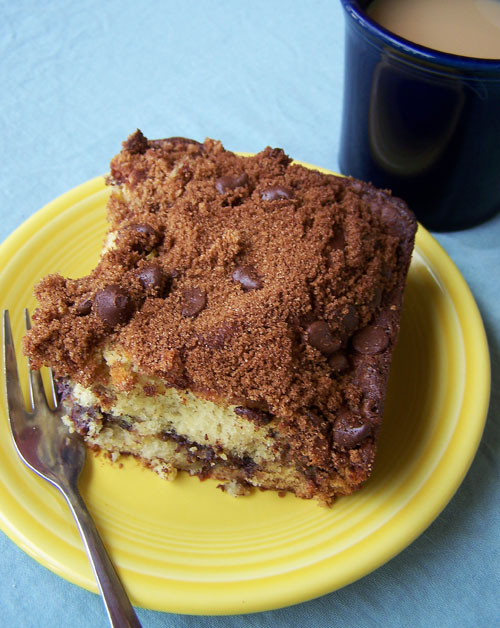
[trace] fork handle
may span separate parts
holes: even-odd
[[[92,518],[78,490],[72,486],[64,487],[63,493],[76,522],[97,582],[112,628],[142,628],[120,580],[112,564]]]

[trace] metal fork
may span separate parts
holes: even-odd
[[[16,358],[8,310],[3,311],[3,332],[4,366],[8,412],[13,440],[18,454],[27,466],[58,489],[64,497],[74,517],[94,573],[111,625],[116,628],[140,628],[140,623],[112,564],[94,523],[80,494],[77,483],[84,464],[86,451],[80,434],[70,432],[61,419],[64,412],[58,399],[51,372],[51,391],[54,410],[50,407],[45,394],[40,372],[29,369],[29,383],[31,411],[27,413],[19,381]],[[26,329],[30,328],[29,312],[25,310]]]

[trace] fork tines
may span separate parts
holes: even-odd
[[[20,382],[15,349],[10,320],[9,311],[4,309],[3,314],[3,347],[6,394],[9,412],[18,411],[25,406],[24,398],[22,392]],[[32,412],[40,404],[50,407],[44,388],[41,374],[39,370],[31,370],[28,359],[30,408]],[[54,384],[52,372],[50,370],[50,378],[51,396],[54,407],[58,405],[58,399]],[[24,309],[26,331],[32,328],[28,309]]]

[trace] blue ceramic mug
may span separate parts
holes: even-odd
[[[445,231],[467,228],[485,221],[500,210],[500,61],[465,57],[437,51],[411,42],[390,32],[371,19],[366,12],[371,0],[342,0],[346,18],[346,48],[342,131],[339,161],[342,173],[371,182],[376,186],[389,189],[408,203],[424,226],[432,230]]]

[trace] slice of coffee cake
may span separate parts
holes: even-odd
[[[90,275],[74,280],[50,274],[35,288],[39,306],[33,316],[33,329],[25,336],[24,347],[34,367],[51,366],[57,374],[69,424],[82,434],[90,447],[108,452],[113,458],[130,453],[168,479],[181,469],[201,478],[214,478],[231,494],[244,494],[251,486],[293,493],[328,505],[336,495],[352,493],[369,477],[374,459],[392,350],[397,338],[403,291],[417,222],[403,202],[362,182],[321,173],[293,163],[282,150],[267,148],[256,156],[242,157],[225,150],[219,142],[207,139],[203,144],[182,138],[149,140],[137,130],[112,161],[108,183],[112,188],[108,208],[109,232],[99,264]]]

